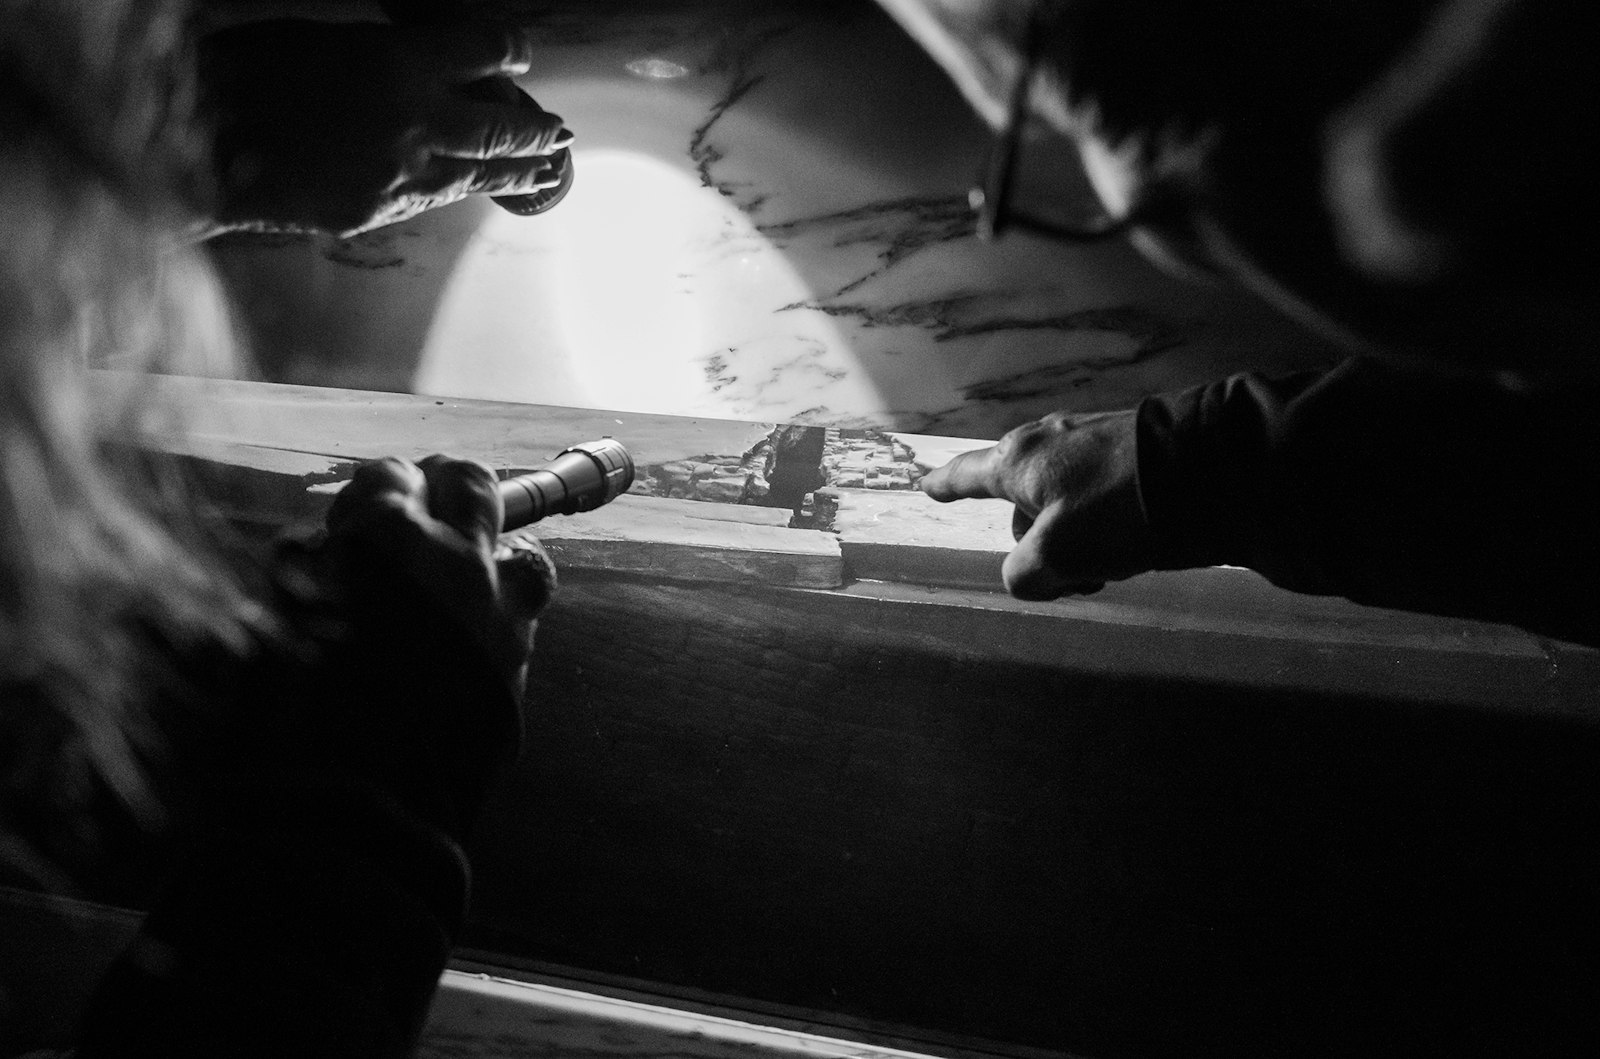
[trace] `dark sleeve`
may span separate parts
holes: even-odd
[[[239,662],[196,665],[211,686],[226,681],[238,698],[188,704],[210,723],[171,739],[173,763],[185,766],[169,804],[176,847],[138,937],[102,982],[86,1016],[76,1059],[283,1059],[394,1059],[411,1054],[466,911],[470,878],[462,844],[501,760],[516,754],[517,697],[467,632],[419,603],[420,592],[396,574],[370,590],[359,607],[352,592],[326,611],[313,600],[280,599],[278,609],[294,627],[331,626],[330,638]]]
[[[1584,377],[1531,382],[1502,374],[1457,372],[1358,358],[1330,372],[1270,380],[1246,374],[1192,390],[1149,398],[1139,407],[1139,488],[1163,569],[1225,564],[1249,567],[1291,591],[1339,595],[1371,605],[1518,624],[1539,633],[1584,643],[1600,643],[1600,586],[1596,541],[1600,539],[1600,382]]]
[[[369,786],[271,783],[237,792],[240,804],[229,807],[225,825],[205,830],[148,916],[136,940],[103,981],[89,1012],[76,1059],[174,1059],[280,1057],[396,1058],[411,1053],[464,912],[468,882],[466,861],[456,844]]]

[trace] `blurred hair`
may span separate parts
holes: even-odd
[[[165,673],[157,662],[164,649],[209,640],[243,648],[252,617],[245,595],[192,527],[173,517],[156,475],[132,454],[154,411],[144,398],[113,409],[89,398],[88,367],[176,371],[228,357],[232,341],[220,287],[201,252],[185,238],[205,197],[206,145],[193,116],[195,95],[186,39],[187,5],[177,0],[0,0],[0,815],[0,866],[37,878],[49,874],[56,842],[76,842],[74,813],[104,790],[141,813],[154,811],[142,763],[160,752],[148,706]]]

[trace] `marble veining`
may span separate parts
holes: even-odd
[[[235,237],[218,244],[216,257],[239,298],[263,375],[277,380],[557,405],[984,437],[1060,407],[1087,410],[1127,406],[1149,392],[1196,384],[1240,369],[1289,370],[1330,363],[1332,351],[1247,300],[1161,276],[1125,245],[1057,246],[1022,235],[991,246],[977,241],[964,195],[989,141],[986,132],[933,63],[869,1],[693,0],[645,4],[565,2],[520,5],[541,38],[540,64],[521,84],[574,128],[577,180],[566,202],[546,216],[518,219],[479,199],[355,239]]]

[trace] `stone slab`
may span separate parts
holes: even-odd
[[[849,573],[856,578],[990,589],[1000,588],[1000,565],[1013,542],[1010,530],[1012,505],[1004,500],[974,500],[940,505],[919,491],[834,489],[840,504],[833,522]]]

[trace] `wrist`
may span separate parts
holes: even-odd
[[[1260,495],[1265,459],[1264,426],[1253,413],[1248,381],[1241,377],[1176,393],[1154,395],[1143,400],[1137,409],[1136,456],[1138,501],[1148,530],[1153,569],[1180,569],[1221,565],[1250,565],[1254,537],[1262,532]]]

